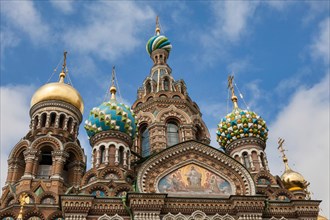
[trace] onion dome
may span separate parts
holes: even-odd
[[[158,16],[157,15],[156,24],[156,35],[150,38],[147,43],[146,45],[146,49],[150,56],[152,52],[158,49],[164,49],[169,53],[171,50],[172,46],[170,42],[166,36],[160,35],[160,29],[158,20]]]
[[[234,90],[232,84],[232,77],[229,85],[232,91],[232,99],[234,106],[234,108],[232,112],[228,114],[222,119],[218,125],[217,134],[217,140],[222,147],[225,147],[232,142],[239,139],[247,137],[253,137],[258,138],[265,142],[266,142],[268,134],[268,129],[264,120],[258,115],[255,112],[238,108],[237,102],[237,98],[234,93]]]
[[[116,87],[111,86],[110,91],[111,95],[111,99],[107,102],[103,102],[100,106],[96,107],[91,110],[88,118],[85,122],[85,127],[87,134],[90,138],[96,134],[105,131],[111,131],[109,130],[119,131],[125,133],[133,139],[136,137],[137,124],[134,113],[131,110],[129,106],[117,102],[115,95],[116,91]]]
[[[268,129],[264,120],[254,112],[246,110],[242,110],[236,107],[231,113],[224,117],[218,125],[217,134],[217,140],[222,147],[224,147],[235,140],[240,139],[246,137],[254,137],[259,138],[266,142],[268,133]]]
[[[41,101],[56,100],[63,101],[68,103],[74,106],[78,109],[79,109],[81,113],[83,113],[84,107],[83,99],[82,98],[77,90],[70,85],[63,82],[66,75],[64,70],[66,66],[66,51],[64,54],[64,62],[63,66],[62,71],[59,76],[59,82],[48,83],[44,85],[37,90],[32,97],[31,102],[31,107],[38,103],[43,102]]]
[[[281,175],[281,179],[286,189],[287,189],[292,192],[297,191],[306,191],[309,184],[300,173],[297,172],[292,170],[289,166],[288,164],[288,160],[284,152],[283,145],[284,141],[283,139],[279,139],[279,149],[282,154],[282,158],[285,165],[285,170],[283,174]]]

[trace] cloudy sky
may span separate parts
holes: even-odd
[[[285,169],[276,145],[279,137],[285,138],[285,146],[291,168],[301,173],[310,182],[313,199],[323,200],[321,214],[329,216],[329,55],[330,19],[329,1],[206,1],[179,2],[141,1],[136,2],[126,1],[85,1],[81,2],[60,0],[46,1],[5,1],[0,1],[1,7],[1,134],[1,186],[3,186],[6,176],[8,154],[18,141],[28,132],[30,99],[36,89],[47,82],[57,81],[59,72],[53,73],[62,58],[64,49],[68,51],[68,69],[73,86],[81,93],[85,103],[85,119],[90,109],[103,101],[110,84],[112,66],[116,65],[117,76],[123,101],[130,105],[135,101],[137,89],[149,73],[152,62],[145,50],[145,43],[154,33],[156,15],[159,15],[162,33],[170,39],[173,47],[168,63],[172,67],[174,79],[184,79],[188,87],[189,96],[200,106],[205,121],[212,135],[212,146],[218,147],[215,138],[215,131],[219,120],[233,108],[228,104],[227,77],[229,73],[235,74],[235,82],[244,99],[239,101],[239,107],[254,110],[267,121],[270,135],[266,150],[271,171],[275,175],[280,175]],[[79,136],[88,158],[91,150],[84,130],[81,125]]]

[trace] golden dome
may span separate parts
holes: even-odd
[[[58,100],[66,102],[71,104],[80,110],[82,114],[84,109],[84,104],[82,98],[77,90],[72,87],[72,86],[67,84],[63,82],[63,75],[60,75],[60,82],[49,83],[44,85],[37,90],[32,97],[31,102],[31,107],[36,104],[42,101],[53,100]]]
[[[305,190],[307,188],[308,184],[308,183],[301,174],[297,172],[292,170],[288,167],[282,175],[281,178],[282,182],[283,181],[285,188],[291,191]]]
[[[325,217],[320,215],[317,217],[317,220],[329,220]]]

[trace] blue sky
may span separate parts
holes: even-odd
[[[62,58],[64,49],[68,51],[68,69],[73,85],[81,94],[85,103],[84,121],[88,114],[89,110],[103,101],[110,84],[111,68],[115,64],[122,100],[127,104],[131,104],[135,101],[137,89],[149,73],[152,63],[145,49],[146,42],[154,33],[156,15],[159,15],[162,33],[170,39],[173,47],[168,61],[175,79],[185,79],[190,97],[200,106],[203,116],[212,136],[212,146],[218,147],[215,138],[215,131],[220,119],[232,108],[228,104],[227,77],[230,72],[234,74],[236,83],[250,109],[255,111],[267,121],[270,132],[266,150],[271,171],[275,175],[281,175],[284,167],[277,149],[277,140],[280,136],[286,140],[285,145],[291,168],[301,173],[311,183],[312,199],[323,199],[322,214],[329,217],[329,62],[330,15],[329,1],[183,1],[140,1],[136,2],[128,1],[54,1],[1,1],[1,173],[1,187],[6,177],[6,160],[10,151],[19,140],[28,132],[30,100],[35,90],[48,81],[57,81],[59,71],[53,75],[54,70]],[[85,131],[81,125],[79,137],[89,160],[90,148]],[[243,101],[239,99],[239,107],[246,108]]]

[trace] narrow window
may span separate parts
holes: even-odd
[[[141,138],[140,143],[141,141],[142,151],[142,157],[145,157],[150,155],[150,147],[149,136],[149,132],[147,127],[146,125],[142,127],[141,130],[140,134]]]
[[[50,115],[50,127],[55,127],[56,113],[52,112]]]
[[[41,127],[45,127],[46,123],[47,115],[48,114],[44,113],[41,115]]]
[[[250,163],[248,154],[245,152],[243,154],[243,158],[244,164],[246,168],[250,168]]]
[[[169,82],[168,78],[165,78],[164,81],[164,90],[167,91],[169,90]]]
[[[172,122],[169,122],[167,125],[167,144],[168,146],[172,146],[178,143],[179,143],[179,129],[176,123]]]
[[[59,123],[59,128],[62,128],[63,130],[64,126],[65,115],[61,114],[60,116]]]
[[[260,156],[262,167],[265,168],[266,167],[265,163],[264,154],[262,153],[261,152]]]
[[[43,179],[47,179],[50,178],[51,175],[52,161],[53,163],[52,158],[51,152],[52,148],[48,146],[44,147],[43,147],[41,151],[41,154],[39,162],[37,178]]]

